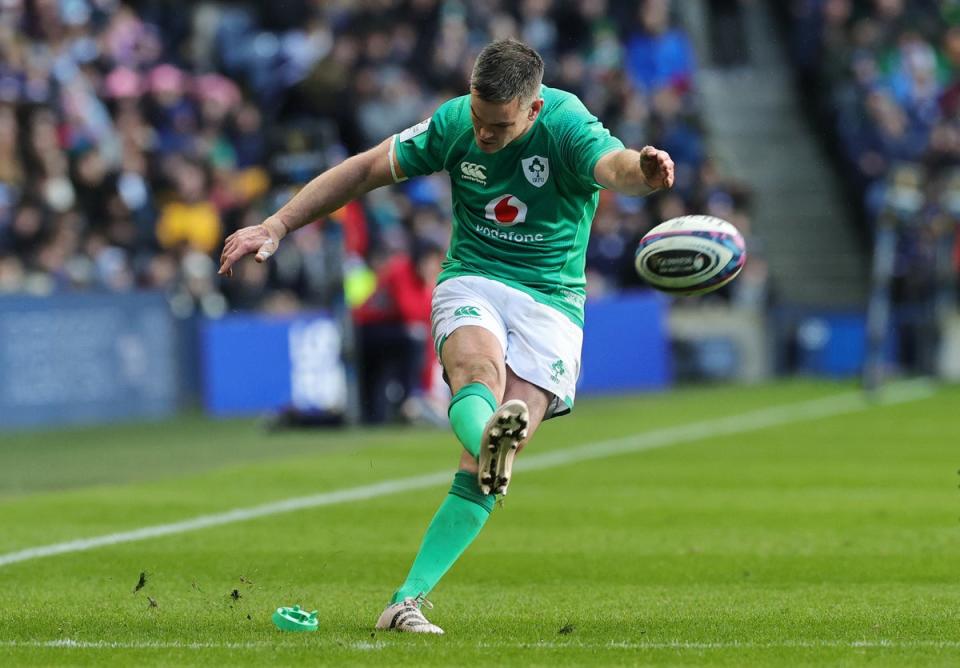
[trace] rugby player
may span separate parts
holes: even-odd
[[[452,239],[432,298],[432,336],[452,393],[448,414],[453,431],[463,448],[451,489],[429,525],[408,575],[377,621],[375,628],[424,633],[444,633],[420,611],[425,598],[479,533],[493,509],[496,496],[508,493],[514,459],[544,420],[572,410],[580,365],[585,287],[585,256],[590,228],[602,187],[637,197],[674,184],[674,165],[668,153],[647,145],[638,151],[624,147],[573,94],[542,85],[543,61],[537,52],[515,39],[487,44],[474,63],[469,94],[444,102],[431,117],[318,175],[282,208],[259,225],[242,229],[226,238],[219,273],[229,275],[233,264],[250,253],[261,263],[271,257],[286,234],[327,215],[373,189],[445,170],[452,181]]]

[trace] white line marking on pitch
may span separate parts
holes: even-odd
[[[547,641],[524,643],[499,643],[481,642],[476,644],[476,648],[509,649],[568,649],[691,650],[695,651],[737,649],[814,649],[825,648],[858,649],[960,649],[960,640],[880,640],[789,640],[768,642],[756,641],[660,641],[638,642],[622,641],[600,642],[563,642]],[[51,640],[0,641],[0,647],[16,648],[69,649],[127,649],[138,650],[161,649],[186,649],[193,650],[216,649],[253,649],[266,648],[273,652],[288,647],[301,647],[301,645],[285,645],[275,641],[210,643],[206,642],[150,641],[82,641],[70,639]],[[362,651],[379,650],[397,646],[380,641],[358,641],[343,643],[337,642],[337,646]],[[321,647],[332,644],[331,640],[321,639],[316,643],[311,643],[311,647]]]
[[[771,427],[860,411],[875,405],[890,405],[923,399],[934,394],[933,385],[923,381],[909,381],[888,387],[876,402],[870,402],[858,391],[791,404],[761,409],[741,414],[686,424],[568,448],[543,454],[534,454],[518,460],[520,470],[541,470],[573,463],[639,452],[714,437],[749,432]],[[0,567],[29,560],[177,534],[301,510],[371,499],[407,491],[431,487],[449,482],[452,473],[444,471],[284,500],[202,516],[176,522],[20,550],[0,555]]]

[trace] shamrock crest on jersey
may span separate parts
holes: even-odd
[[[524,176],[530,184],[538,188],[542,187],[546,182],[549,176],[549,162],[547,158],[541,156],[536,155],[521,160],[521,165]]]

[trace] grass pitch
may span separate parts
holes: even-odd
[[[519,461],[511,491],[474,545],[430,596],[437,607],[427,615],[448,632],[437,639],[371,631],[389,594],[403,578],[423,533],[449,482],[131,542],[0,565],[0,664],[350,665],[831,664],[960,664],[960,536],[959,532],[960,388],[944,388],[894,404],[860,405],[845,386],[797,382],[756,388],[686,390],[664,395],[580,401],[573,416],[548,422]],[[451,476],[459,451],[449,433],[418,430],[314,431],[266,435],[251,421],[214,422],[186,417],[169,423],[0,436],[0,558],[29,548],[125,532],[280,500],[449,470]],[[320,610],[321,628],[316,634],[283,634],[269,622],[274,607],[297,603]],[[594,449],[595,458],[565,457]]]

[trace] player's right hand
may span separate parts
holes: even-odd
[[[221,264],[218,273],[222,275],[232,276],[232,265],[245,256],[252,253],[256,252],[255,261],[264,262],[276,252],[280,241],[286,233],[286,228],[282,222],[269,217],[264,223],[238,230],[232,234],[226,239],[220,260]]]

